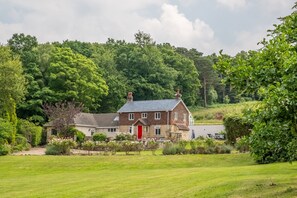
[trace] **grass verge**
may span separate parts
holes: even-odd
[[[229,155],[181,155],[171,156],[155,155],[103,156],[5,156],[0,158],[0,190],[2,198],[9,197],[294,197],[297,193],[297,177],[296,173],[297,167],[297,163],[278,163],[267,165],[256,165],[248,154],[231,154]]]

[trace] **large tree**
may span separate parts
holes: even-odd
[[[255,52],[251,51],[245,58],[239,57],[231,58],[224,55],[220,55],[220,60],[217,65],[217,68],[225,71],[230,82],[236,86],[241,90],[247,92],[252,92],[258,90],[264,101],[257,111],[250,114],[254,127],[250,138],[251,146],[251,152],[258,163],[268,163],[278,161],[297,160],[297,118],[296,114],[297,110],[297,47],[296,43],[297,23],[297,12],[295,11],[290,15],[281,19],[282,24],[276,25],[274,30],[270,31],[269,40],[264,40],[260,43],[264,46],[259,51]]]
[[[16,113],[16,104],[20,102],[23,98],[25,94],[26,90],[26,83],[25,78],[23,74],[23,71],[20,60],[14,56],[13,56],[9,48],[0,45],[0,116],[6,120],[12,123],[13,126],[16,127],[17,120]],[[16,132],[14,128],[14,132],[12,135],[12,143],[14,143],[14,137]]]

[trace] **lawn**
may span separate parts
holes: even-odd
[[[248,154],[204,155],[183,155],[169,156],[157,155],[155,156],[145,153],[140,155],[118,156],[8,156],[0,157],[0,198],[11,197],[237,197],[293,197],[297,195],[297,163],[278,163],[267,165],[257,165]]]

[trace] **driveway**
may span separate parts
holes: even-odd
[[[28,151],[23,151],[14,153],[11,155],[45,155],[45,148],[39,147],[34,147],[36,148],[32,148]]]

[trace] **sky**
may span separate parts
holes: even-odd
[[[39,43],[69,40],[76,40],[88,42],[94,42],[105,43],[108,38],[130,42],[134,42],[134,34],[140,31],[150,34],[153,39],[158,43],[169,43],[177,47],[195,48],[206,55],[208,54],[217,53],[222,49],[227,54],[234,55],[242,50],[255,50],[262,47],[256,44],[265,37],[268,29],[273,29],[273,24],[279,24],[278,18],[291,14],[295,0],[0,0],[0,44],[6,44],[8,39],[10,39],[14,33],[22,33],[31,35],[36,37]]]

